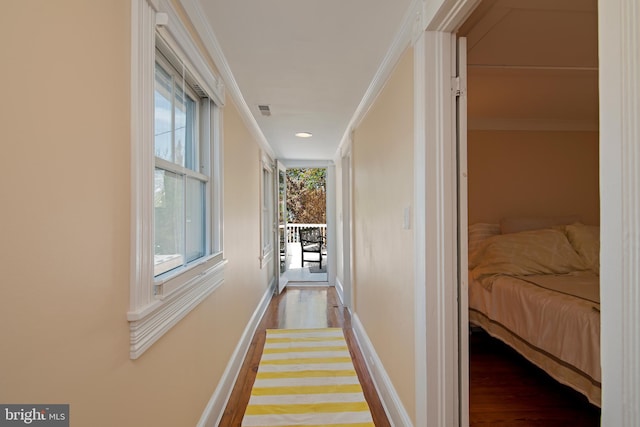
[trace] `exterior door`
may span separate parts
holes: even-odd
[[[287,185],[286,180],[286,169],[280,161],[277,161],[277,170],[276,189],[275,193],[277,196],[277,236],[278,258],[276,263],[277,275],[279,278],[277,289],[278,294],[282,292],[287,285],[288,279],[286,275],[287,263],[287,218],[286,197],[287,199],[286,189]]]

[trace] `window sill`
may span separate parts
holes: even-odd
[[[205,270],[166,295],[160,296],[146,306],[128,313],[128,317],[130,329],[130,359],[138,359],[146,350],[224,282],[224,272],[227,261],[223,259],[212,267]]]

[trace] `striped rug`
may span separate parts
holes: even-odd
[[[267,329],[265,348],[260,363],[248,406],[241,426],[267,426],[274,427],[307,426],[374,427],[372,417],[354,368],[342,330],[338,328],[325,329]]]

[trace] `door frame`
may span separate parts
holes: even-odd
[[[601,193],[601,281],[606,284],[606,292],[601,292],[601,308],[602,424],[628,427],[640,425],[640,390],[637,386],[640,370],[640,326],[637,321],[640,305],[638,281],[640,274],[640,206],[638,199],[640,184],[636,178],[640,165],[640,152],[637,148],[640,132],[637,125],[640,114],[640,62],[637,57],[640,34],[640,0],[599,0],[598,4],[600,189]],[[455,204],[445,196],[455,182],[457,163],[443,158],[456,143],[450,132],[455,115],[444,93],[450,90],[452,39],[478,0],[442,0],[434,2],[423,2],[418,34],[414,35],[415,61],[416,153],[427,155],[416,160],[416,183],[422,186],[416,188],[416,224],[421,221],[427,225],[415,239],[425,241],[421,248],[417,243],[416,263],[424,263],[431,276],[416,276],[416,311],[423,310],[423,319],[416,313],[416,426],[460,425],[460,395],[457,376],[449,376],[447,358],[458,358],[457,345],[446,339],[459,315],[457,301],[447,295],[447,286],[455,283],[458,275],[457,256],[446,241],[457,241],[456,230],[442,218],[456,214]],[[429,219],[423,208],[429,202]],[[435,176],[426,175],[432,169],[436,170]]]
[[[414,34],[414,96],[415,218],[415,319],[416,425],[433,426],[446,425],[467,427],[468,423],[468,408],[466,402],[468,394],[468,376],[460,367],[464,361],[463,352],[468,352],[468,341],[460,341],[462,325],[459,299],[464,285],[461,281],[460,250],[461,227],[466,227],[459,217],[458,173],[460,169],[457,145],[457,119],[455,85],[457,54],[455,32],[477,5],[479,0],[445,0],[438,10],[430,10],[424,3],[419,28]]]
[[[274,183],[275,207],[276,205],[275,214],[276,218],[275,223],[275,238],[274,242],[277,242],[278,249],[277,254],[277,261],[274,262],[276,270],[276,277],[278,277],[278,284],[275,291],[277,295],[283,292],[288,282],[288,278],[286,273],[287,255],[287,232],[286,228],[287,224],[286,207],[286,200],[287,196],[286,187],[286,168],[280,160],[276,160],[275,176]],[[280,211],[281,207],[280,200],[280,173],[284,171],[285,177],[284,204],[284,228],[285,240],[284,245],[285,267],[285,271],[281,272],[280,265],[281,250],[280,245]]]
[[[468,322],[468,253],[468,182],[467,151],[467,38],[457,38],[456,49],[456,69],[457,73],[456,96],[457,180],[458,226],[458,288],[459,336],[459,390],[460,426],[465,427],[469,426],[469,343]]]
[[[280,159],[279,162],[285,169],[296,168],[326,169],[326,202],[327,246],[327,281],[329,286],[335,286],[336,272],[336,217],[335,213],[336,209],[336,189],[335,166],[332,160],[296,160]]]
[[[343,270],[342,279],[340,283],[340,294],[344,308],[352,309],[352,269],[353,265],[352,234],[353,227],[352,220],[352,184],[353,180],[352,175],[352,164],[351,143],[348,148],[340,157],[341,177],[341,218],[342,248],[341,253]]]

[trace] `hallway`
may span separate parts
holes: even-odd
[[[265,342],[265,329],[319,328],[336,327],[342,327],[354,364],[357,374],[362,386],[376,426],[390,426],[367,369],[351,327],[350,313],[341,305],[334,287],[306,287],[289,287],[281,294],[273,298],[258,328],[250,346],[226,408],[219,425],[221,427],[240,426],[246,407],[248,403]]]

